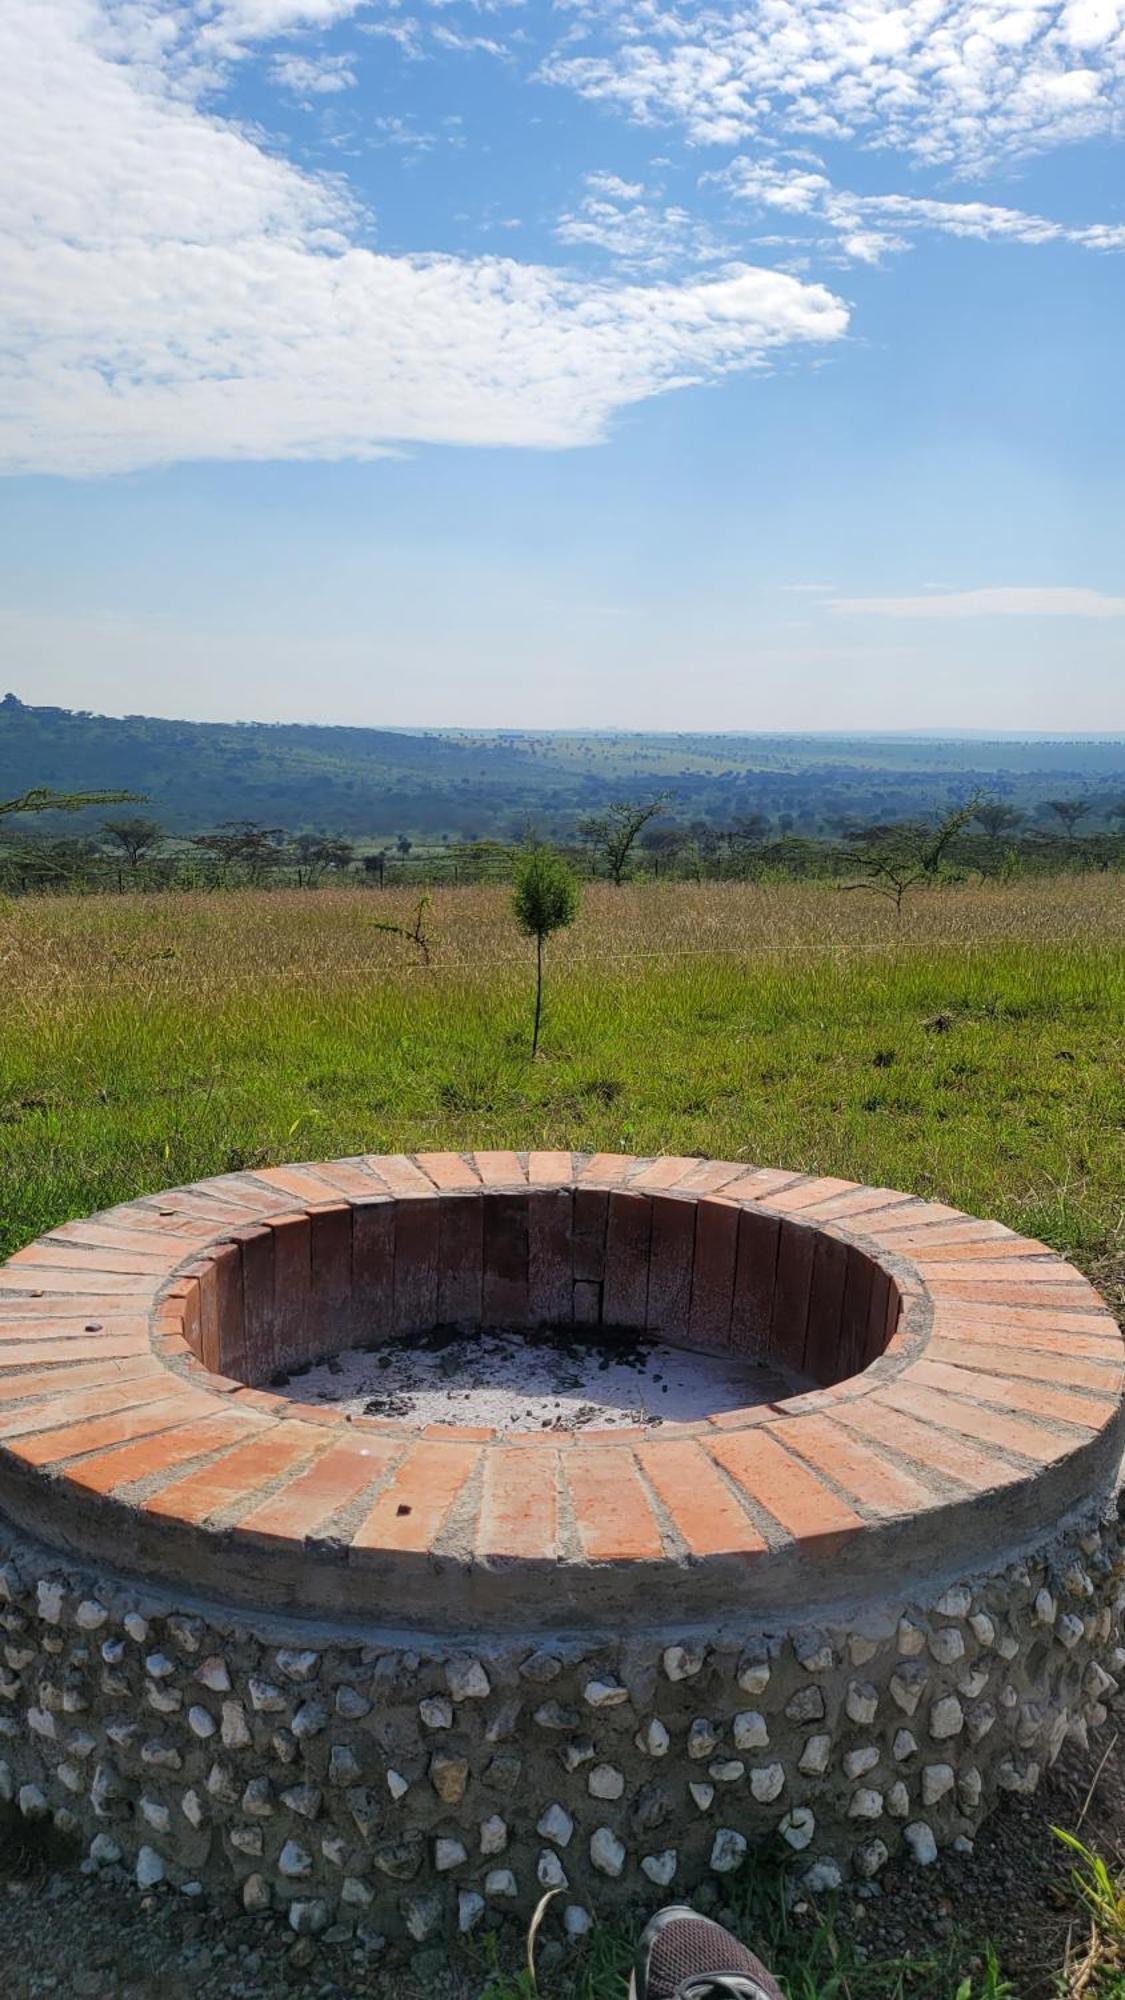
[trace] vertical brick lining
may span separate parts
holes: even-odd
[[[237,1226],[207,1254],[181,1270],[158,1312],[162,1340],[181,1340],[210,1372],[256,1387],[283,1370],[386,1335],[422,1332],[435,1325],[520,1327],[555,1323],[644,1330],[672,1342],[768,1360],[828,1387],[860,1371],[887,1349],[898,1325],[901,1292],[889,1273],[856,1245],[806,1219],[798,1202],[792,1216],[710,1187],[719,1182],[736,1188],[769,1177],[743,1176],[699,1162],[684,1162],[671,1192],[653,1167],[610,1187],[581,1179],[552,1185],[567,1155],[532,1155],[550,1169],[519,1183],[511,1154],[477,1154],[482,1179],[457,1155],[427,1154],[425,1193],[412,1162],[386,1162],[385,1183],[395,1189],[333,1200],[330,1185],[308,1211],[268,1214]],[[320,1188],[306,1169],[285,1176],[285,1190]]]

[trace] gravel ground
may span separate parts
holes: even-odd
[[[415,1959],[413,1971],[382,1966],[376,1948],[295,1937],[281,1919],[234,1917],[200,1907],[165,1889],[143,1896],[127,1879],[85,1875],[72,1864],[25,1845],[21,1828],[0,1830],[0,1989],[7,2000],[37,2000],[46,1995],[74,1996],[80,2000],[258,2000],[279,1995],[305,2000],[477,2000],[486,1978],[478,1966],[447,1967],[440,1949]],[[1067,1751],[1035,1800],[1007,1800],[979,1836],[973,1857],[948,1855],[930,1870],[887,1870],[876,1896],[842,1899],[838,1923],[871,1959],[930,1956],[947,1950],[966,1972],[991,1940],[1019,2000],[1049,2000],[1071,1934],[1079,1950],[1087,1933],[1068,1883],[1068,1860],[1049,1827],[1075,1828],[1112,1863],[1122,1864],[1118,1846],[1125,1838],[1125,1717],[1119,1717],[1105,1742],[1089,1752]],[[512,1925],[509,1944],[514,1961],[522,1941]],[[813,1923],[813,1913],[797,1912],[796,1923]]]
[[[368,1349],[355,1349],[280,1377],[271,1385],[299,1401],[330,1404],[345,1414],[392,1417],[419,1428],[435,1422],[493,1425],[497,1430],[612,1428],[666,1421],[696,1421],[716,1411],[777,1400],[800,1386],[776,1370],[752,1362],[680,1348],[629,1334],[576,1338],[574,1329],[519,1332],[439,1328],[431,1333],[390,1340]]]

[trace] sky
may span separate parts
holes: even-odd
[[[555,0],[4,0],[0,25],[0,682],[27,700],[118,713],[419,726],[1119,731],[1125,721],[1125,0]]]

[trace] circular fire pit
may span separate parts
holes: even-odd
[[[704,1160],[480,1153],[391,1156],[235,1174],[138,1201],[51,1233],[0,1268],[0,1507],[8,1523],[0,1788],[162,1875],[240,1891],[249,1907],[285,1900],[296,1928],[341,1920],[417,1937],[531,1904],[544,1886],[569,1886],[570,1930],[610,1891],[689,1886],[768,1837],[810,1852],[824,1881],[843,1866],[874,1874],[901,1841],[922,1861],[941,1839],[966,1838],[998,1788],[1031,1789],[1069,1730],[1097,1720],[1115,1660],[1122,1341],[1095,1292],[1052,1252],[1001,1227],[885,1189]]]

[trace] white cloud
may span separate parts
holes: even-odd
[[[975,200],[958,202],[896,194],[864,195],[835,188],[823,172],[812,170],[806,163],[789,167],[774,160],[739,157],[714,178],[740,199],[758,208],[812,221],[828,243],[848,259],[876,263],[883,255],[910,249],[910,235],[926,231],[979,240],[1005,239],[1027,245],[1065,243],[1099,251],[1125,250],[1125,224],[1066,225],[1028,212]]]
[[[1040,0],[1022,7],[1009,0],[755,0],[754,4],[723,6],[692,0],[661,6],[654,0],[584,0],[577,13],[588,50],[555,52],[543,75],[594,100],[612,103],[638,122],[679,124],[695,144],[738,145],[751,136],[804,134],[897,148],[925,160],[971,166],[1002,155],[1063,144],[1115,130],[1125,102],[1125,0]]]
[[[1125,617],[1125,596],[1109,595],[1089,588],[1052,586],[1014,586],[976,589],[962,592],[945,592],[909,597],[833,598],[828,607],[835,612],[912,619],[938,619],[1007,616],[1032,617],[1065,617],[1102,620]]]
[[[559,240],[573,245],[604,250],[625,265],[656,270],[675,264],[714,262],[730,253],[711,229],[680,206],[648,196],[642,183],[629,183],[610,173],[596,172],[584,176],[585,192],[576,207],[560,216],[555,232]]]
[[[833,341],[846,331],[847,309],[828,290],[777,272],[740,266],[707,283],[583,284],[551,269],[501,258],[391,257],[366,247],[364,222],[341,184],[307,175],[191,102],[153,7],[142,4],[122,43],[123,17],[105,0],[8,0],[0,21],[0,223],[5,271],[0,376],[0,466],[81,475],[200,457],[367,457],[416,442],[565,447],[597,441],[617,410],[667,389],[758,366],[781,345]],[[268,15],[275,25],[342,15],[336,0],[238,0],[224,15],[242,33]],[[119,35],[113,59],[105,51],[110,30]]]
[[[270,81],[298,98],[314,95],[335,94],[354,87],[357,80],[352,59],[345,55],[323,55],[316,57],[293,54],[274,56],[269,67]]]

